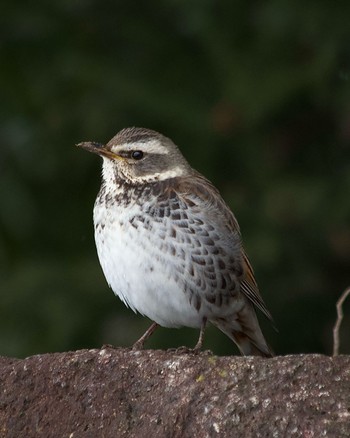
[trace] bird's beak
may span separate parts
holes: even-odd
[[[84,149],[95,154],[111,159],[122,159],[124,158],[112,152],[111,150],[107,149],[105,145],[95,142],[81,142],[76,145],[76,146]]]

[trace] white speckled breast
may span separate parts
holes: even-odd
[[[189,299],[184,290],[184,279],[174,271],[183,272],[187,261],[179,257],[169,260],[167,254],[162,251],[167,243],[164,236],[164,223],[153,222],[146,227],[135,219],[142,214],[141,207],[137,204],[127,209],[116,204],[108,205],[108,210],[105,204],[96,203],[94,210],[95,238],[99,260],[108,283],[114,292],[129,307],[165,327],[178,327],[182,326],[201,327],[202,315],[190,304]]]

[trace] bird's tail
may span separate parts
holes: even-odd
[[[255,355],[265,357],[272,357],[274,354],[272,350],[268,345],[261,331],[253,306],[247,301],[242,310],[231,320],[228,318],[216,320],[211,322],[231,339],[235,342],[241,353],[243,356]]]
[[[239,332],[232,330],[230,334],[225,331],[226,334],[235,342],[239,349],[242,355],[247,356],[251,355],[260,356],[268,358],[269,357],[273,357],[273,352],[264,339],[264,342],[257,343],[256,340],[252,340],[249,336],[242,332]]]

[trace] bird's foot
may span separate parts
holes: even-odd
[[[196,354],[198,353],[195,349],[184,346],[182,346],[175,348],[171,348],[166,351],[177,354]]]
[[[145,349],[144,348],[144,342],[143,342],[140,340],[137,341],[133,344],[131,348],[133,351],[137,351]]]
[[[116,347],[111,344],[103,344],[100,349],[102,350],[107,349],[113,349],[115,350],[121,347]]]

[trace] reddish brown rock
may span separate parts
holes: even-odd
[[[101,350],[90,350],[33,356],[23,360],[0,357],[0,437],[24,437],[64,437],[68,438],[95,437],[261,437],[350,437],[350,356],[340,356],[333,358],[317,355],[286,356],[270,359],[235,357],[217,357],[205,352],[199,355],[169,351],[148,350],[136,352],[131,350],[106,348]]]

